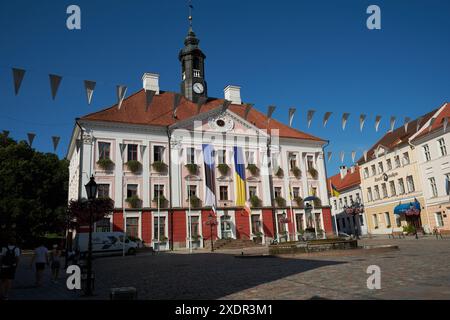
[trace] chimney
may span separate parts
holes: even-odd
[[[241,96],[240,92],[240,88],[239,86],[229,85],[224,89],[224,97],[225,99],[230,101],[234,104],[238,104],[238,105],[242,104]]]
[[[352,165],[350,169],[350,171],[352,174],[355,173],[355,169],[356,169],[355,165]]]
[[[142,76],[143,84],[143,88],[146,90],[151,90],[156,92],[156,95],[159,95],[160,92],[159,87],[159,74],[151,73],[144,73],[143,78]]]
[[[341,179],[344,179],[345,175],[346,177],[347,171],[347,167],[345,166],[340,166],[340,173]]]

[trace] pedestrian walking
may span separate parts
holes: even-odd
[[[57,244],[55,244],[50,254],[50,259],[52,275],[52,282],[57,283],[58,278],[61,265],[61,250],[59,249]]]
[[[42,244],[34,250],[34,254],[30,264],[31,268],[35,262],[36,274],[36,286],[40,287],[42,284],[43,275],[45,268],[46,264],[48,267],[49,263],[48,250],[44,245],[45,244]]]
[[[1,261],[0,266],[1,266],[0,273],[0,300],[8,300],[9,295],[15,275],[20,255],[20,249],[16,246],[16,242],[14,238],[9,238],[6,246],[1,248],[1,253],[0,257]]]

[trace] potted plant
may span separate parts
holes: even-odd
[[[97,161],[97,165],[102,169],[105,170],[109,170],[114,164],[114,163],[111,159],[107,158],[102,158]]]
[[[299,179],[301,176],[301,170],[296,166],[292,168],[291,171],[296,178]]]
[[[198,172],[198,165],[193,163],[188,163],[190,164],[186,164],[185,166],[188,171],[191,175],[196,175]]]
[[[254,208],[256,207],[260,207],[261,205],[261,201],[258,196],[254,195],[253,194],[250,198],[250,202],[252,207]]]
[[[190,203],[192,207],[196,208],[200,207],[200,199],[196,196],[191,196],[190,199]]]
[[[308,171],[310,175],[313,179],[316,179],[317,178],[317,174],[318,174],[316,169],[312,167],[308,169]]]
[[[304,203],[303,198],[299,197],[294,197],[294,201],[296,202],[298,207],[303,207],[304,205]]]
[[[130,205],[131,208],[138,208],[140,205],[141,200],[140,199],[137,195],[133,195],[133,196],[126,198],[126,202]]]
[[[275,198],[276,203],[278,207],[285,207],[286,205],[286,201],[283,197],[279,196]]]
[[[159,173],[163,173],[167,172],[168,166],[162,161],[154,161],[152,165],[153,170],[154,170]]]
[[[223,163],[222,163],[218,165],[218,169],[221,175],[224,176],[228,175],[229,169],[230,169],[228,165]]]
[[[279,167],[275,174],[278,178],[282,178],[284,176],[284,172],[282,168],[280,167]]]
[[[165,208],[167,204],[167,200],[164,195],[161,195],[158,199],[158,197],[155,197],[153,200],[154,203],[158,204],[158,200],[159,198],[159,207],[161,208]]]
[[[247,171],[248,169],[250,173],[254,176],[258,175],[259,171],[259,168],[254,164],[248,164],[247,167]]]
[[[141,163],[139,161],[135,160],[131,160],[126,163],[126,164],[128,168],[132,173],[136,173],[140,171],[141,169]]]

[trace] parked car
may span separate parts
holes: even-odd
[[[138,244],[134,241],[130,240],[123,232],[93,232],[92,235],[92,251],[93,255],[104,255],[121,254],[125,251],[126,254],[135,254],[138,247]],[[74,250],[79,252],[82,257],[87,253],[88,249],[88,245],[89,233],[78,233],[74,240]]]

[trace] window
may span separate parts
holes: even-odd
[[[98,221],[97,221],[95,225],[96,225],[95,232],[110,232],[111,230],[111,223],[109,218],[104,218]]]
[[[438,143],[441,157],[442,156],[446,156],[447,154],[445,142],[444,138],[442,138],[438,140]]]
[[[407,176],[406,179],[408,189],[408,193],[409,191],[410,193],[415,191],[414,180],[413,182],[413,178],[410,174],[410,176]]]
[[[392,164],[391,159],[387,159],[386,161],[387,167],[388,172],[390,170],[392,170]]]
[[[128,184],[127,187],[127,198],[134,197],[132,196],[137,196],[138,186],[137,184]]]
[[[354,204],[353,196],[351,194],[349,197],[350,204]]]
[[[98,198],[108,198],[109,196],[109,184],[98,184]]]
[[[435,178],[433,177],[431,178],[429,178],[430,187],[431,189],[432,197],[437,197],[438,195],[438,194]]]
[[[385,212],[385,219],[386,227],[389,228],[391,227],[391,222],[389,212]]]
[[[374,188],[375,196],[375,200],[379,200],[380,198],[380,194],[379,187],[377,184]]]
[[[221,201],[225,201],[228,200],[228,186],[220,186],[220,199]]]
[[[195,185],[188,185],[188,197],[193,198],[191,197],[195,197],[197,196],[196,192],[197,190],[197,186]]]
[[[154,187],[154,195],[153,193],[154,199],[162,199],[160,198],[164,197],[164,185],[159,184],[155,184]]]
[[[401,219],[400,215],[393,215],[395,216],[396,224],[397,227],[401,227]]]
[[[128,144],[127,148],[127,152],[128,158],[127,156],[128,161],[137,161],[138,159],[137,153],[137,149],[138,145],[136,144]]]
[[[274,194],[275,198],[280,197],[282,196],[281,191],[281,187],[275,187],[274,190]]]
[[[400,162],[400,158],[399,156],[395,156],[394,159],[395,163],[395,167],[398,168],[401,166]]]
[[[314,167],[313,156],[307,156],[307,170],[313,169]]]
[[[343,201],[341,197],[339,200],[339,208],[342,209],[343,207]]]
[[[303,214],[296,214],[296,226],[298,231],[303,230],[303,224],[304,226],[303,218]]]
[[[364,177],[367,178],[369,177],[369,170],[366,166],[366,168],[364,168]]]
[[[284,233],[286,230],[285,218],[283,214],[278,214],[278,223],[279,233]]]
[[[158,221],[158,217],[154,217],[153,233],[155,241],[156,240],[160,240],[165,238],[165,228],[166,218],[164,217],[159,217],[159,219]]]
[[[441,212],[437,212],[435,213],[436,225],[439,227],[443,227],[444,225],[443,217],[442,216]]]
[[[195,149],[193,148],[187,148],[187,163],[190,164],[195,164]]]
[[[298,187],[293,187],[292,190],[292,194],[293,198],[297,198],[300,197],[300,188]]]
[[[153,161],[156,162],[161,162],[163,161],[163,157],[164,147],[162,146],[154,146],[153,149]]]
[[[249,186],[249,194],[250,198],[256,196],[257,196],[257,187],[255,186]]]
[[[391,181],[389,182],[390,186],[391,197],[396,196],[396,192],[395,183],[394,181]]]
[[[356,201],[362,202],[361,201],[361,200],[359,192],[355,194],[356,196]]]
[[[450,174],[448,173],[449,174],[445,174],[445,185],[446,195],[450,195]]]
[[[138,238],[139,236],[139,218],[137,217],[127,217],[126,220],[126,233],[128,237]]]
[[[190,217],[191,227],[191,237],[195,237],[199,235],[200,234],[199,229],[199,216],[192,216]]]
[[[431,160],[431,156],[429,147],[428,145],[424,145],[423,148],[424,155],[425,159],[425,161],[429,161]]]
[[[372,190],[370,187],[367,189],[368,201],[373,201],[373,197]]]
[[[254,235],[262,231],[260,229],[261,224],[260,219],[259,213],[258,215],[251,215],[251,222],[252,232]]]
[[[398,179],[399,190],[399,194],[404,194],[405,192],[405,190],[403,178],[399,178],[401,179]]]
[[[255,153],[252,151],[246,151],[247,164],[255,164]]]
[[[218,153],[218,164],[226,164],[226,150],[219,150]]]
[[[379,227],[378,222],[378,218],[377,214],[373,214],[372,217],[375,230],[376,229]]]
[[[337,210],[337,201],[335,200],[334,199],[333,204],[334,210]]]
[[[348,205],[347,197],[344,197],[344,202],[345,206],[349,206]]]
[[[110,159],[110,152],[111,144],[106,142],[98,142],[99,155],[99,159]]]
[[[290,168],[292,171],[292,169],[297,167],[297,157],[295,153],[289,153],[288,158],[289,156],[289,162]]]
[[[371,166],[372,176],[375,176],[376,174],[376,166],[374,165]]]
[[[386,184],[384,182],[382,185],[382,190],[383,198],[387,198],[388,197],[388,193]]]
[[[403,153],[403,165],[408,165],[410,162],[409,156],[408,152],[404,152],[406,153]]]
[[[383,163],[381,162],[379,162],[378,165],[379,174],[383,173],[384,172]]]

